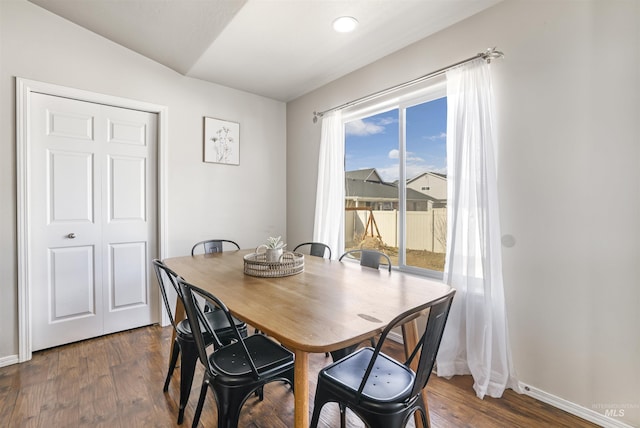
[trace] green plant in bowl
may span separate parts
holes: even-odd
[[[282,249],[287,245],[281,240],[281,236],[277,236],[279,237],[269,237],[267,240],[266,247],[270,249]]]

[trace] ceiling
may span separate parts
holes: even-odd
[[[498,3],[502,0],[28,0],[47,10],[187,76],[208,81],[282,101],[289,101]],[[343,15],[357,17],[359,25],[353,33],[335,33],[331,26],[333,19]]]

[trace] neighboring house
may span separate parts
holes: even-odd
[[[443,174],[432,172],[425,172],[414,178],[407,180],[407,188],[415,190],[428,196],[433,199],[433,202],[429,209],[434,208],[446,207],[447,199],[447,179],[445,174]]]
[[[398,188],[396,183],[392,183],[384,182],[380,176],[374,168],[345,172],[345,189],[346,201],[345,206],[348,208],[368,208],[374,210],[397,210],[399,201]],[[409,211],[427,211],[441,202],[430,195],[408,188],[407,191],[407,207]],[[446,205],[446,188],[445,190],[445,207]]]

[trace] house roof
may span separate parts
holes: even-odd
[[[407,179],[407,183],[410,183],[426,175],[430,175],[434,176],[438,178],[445,179],[446,181],[447,175],[445,174],[434,172],[424,172],[410,179]]]
[[[346,197],[351,199],[358,198],[376,200],[398,200],[399,196],[397,186],[390,183],[365,181],[360,179],[345,178]],[[407,188],[407,200],[436,200],[436,199],[420,192]]]
[[[350,171],[345,172],[345,177],[350,179],[381,183],[385,183],[377,172],[375,168],[368,168],[366,169],[362,169]]]
[[[347,198],[357,198],[377,200],[398,200],[399,196],[398,193],[397,180],[392,183],[384,182],[377,172],[375,168],[364,169],[348,171],[345,172],[345,186]],[[407,200],[423,200],[440,201],[438,199],[407,187],[406,192]],[[442,176],[440,173],[436,175]]]

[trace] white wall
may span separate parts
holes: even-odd
[[[640,193],[640,2],[629,0],[547,1],[509,0],[287,104],[287,231],[290,242],[304,241],[312,237],[320,125],[312,123],[312,111],[322,110],[433,71],[496,45],[507,57],[492,64],[499,123],[499,183],[502,231],[515,237],[515,246],[503,249],[504,280],[514,364],[520,380],[531,387],[532,394],[595,418],[616,406],[626,407],[623,415],[610,413],[608,422],[640,426]]]
[[[258,246],[269,236],[285,235],[286,219],[285,170],[286,140],[284,103],[182,76],[171,70],[73,24],[23,0],[0,0],[0,200],[0,279],[0,365],[17,354],[17,282],[15,126],[15,76],[168,106],[168,214],[168,256],[188,254],[194,242],[210,237],[231,238],[247,248]],[[202,163],[203,116],[225,119],[240,122],[240,167]]]

